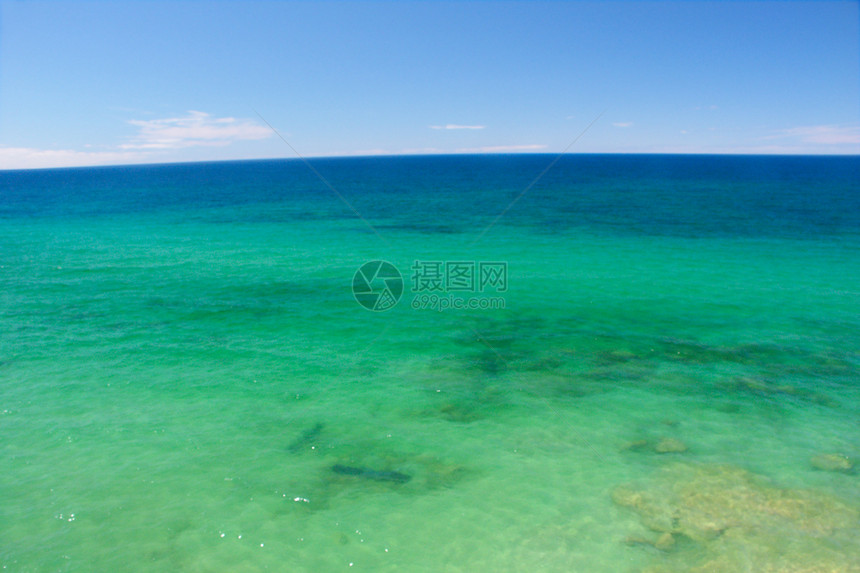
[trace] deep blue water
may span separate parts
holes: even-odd
[[[856,157],[572,155],[562,157],[544,177],[534,180],[555,157],[548,155],[493,155],[317,159],[312,162],[335,192],[300,160],[279,160],[6,172],[2,174],[3,192],[2,217],[100,216],[267,205],[277,208],[266,220],[276,221],[312,217],[356,217],[352,210],[337,197],[338,192],[365,218],[379,225],[467,233],[476,221],[489,222],[525,190],[529,190],[506,217],[505,224],[539,227],[549,232],[585,228],[600,232],[676,236],[756,236],[795,237],[856,233],[860,225],[860,162]],[[242,210],[231,220],[244,221]]]

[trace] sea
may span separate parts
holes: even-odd
[[[5,572],[627,572],[858,572],[860,564],[860,157],[532,154],[326,158],[0,171],[0,568]]]

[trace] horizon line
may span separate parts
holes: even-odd
[[[566,152],[562,153],[547,151],[538,152],[482,152],[408,153],[372,154],[308,155],[301,157],[293,156],[200,160],[151,162],[58,166],[26,167],[0,167],[0,173],[34,171],[83,169],[104,168],[152,167],[159,166],[274,161],[298,161],[314,159],[354,159],[387,158],[473,156],[546,156],[559,157],[563,155],[574,156],[598,155],[607,156],[692,156],[725,157],[860,157],[860,152],[852,153],[771,153],[715,152],[652,151],[624,152]]]

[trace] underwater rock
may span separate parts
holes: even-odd
[[[644,449],[649,446],[649,442],[644,439],[640,439],[627,442],[621,446],[621,450],[639,451]]]
[[[682,442],[674,438],[662,438],[654,448],[655,452],[662,454],[667,453],[682,453],[687,451],[687,446]]]
[[[612,498],[615,503],[634,509],[642,518],[645,525],[656,531],[682,534],[692,539],[705,541],[732,527],[750,527],[780,524],[811,535],[825,535],[852,522],[858,516],[858,512],[832,497],[815,491],[782,489],[770,485],[743,469],[731,466],[677,464],[670,468],[655,486],[642,490],[620,487],[613,492]]]
[[[422,485],[429,490],[454,487],[458,483],[470,475],[471,471],[468,467],[454,461],[442,459],[432,452],[425,452],[412,457],[410,461],[422,467],[420,473],[424,483]]]
[[[646,546],[654,546],[654,542],[644,537],[640,536],[630,536],[624,539],[624,544],[631,546],[641,545]]]
[[[636,535],[625,538],[624,543],[629,546],[647,546],[662,551],[669,551],[675,547],[675,537],[670,533],[664,533],[655,539],[650,539],[646,536]]]
[[[779,378],[772,380],[744,376],[733,378],[726,382],[719,383],[718,387],[731,394],[744,394],[769,399],[778,399],[784,397],[789,397],[794,400],[803,400],[830,407],[838,407],[838,403],[825,395],[800,387],[778,382]]]
[[[337,464],[331,467],[333,472],[342,475],[353,476],[376,481],[403,483],[409,482],[411,476],[397,471],[375,470],[369,468],[349,466]]]
[[[612,349],[597,353],[595,360],[598,365],[603,366],[612,366],[627,363],[639,359],[638,355],[630,351],[621,349]]]
[[[317,441],[324,428],[324,424],[318,422],[312,427],[306,430],[295,440],[288,446],[288,451],[291,453],[296,454],[309,449],[313,449],[316,441]]]
[[[662,438],[655,444],[646,439],[631,440],[623,444],[620,449],[624,451],[638,452],[649,451],[655,452],[660,454],[675,453],[682,453],[687,451],[688,447],[680,440],[673,438]]]
[[[736,389],[745,391],[756,394],[767,395],[775,395],[782,394],[795,396],[799,396],[800,392],[795,387],[788,384],[776,384],[756,378],[746,376],[742,376],[734,379],[731,383]]]
[[[818,538],[788,539],[774,532],[763,532],[752,530],[731,530],[702,551],[686,553],[678,550],[662,555],[659,565],[645,569],[643,573],[737,573],[741,572],[758,573],[860,573],[860,568],[856,546],[846,539],[840,539],[838,543],[829,544]]]
[[[811,458],[810,462],[813,467],[820,470],[835,472],[847,472],[853,470],[853,463],[847,456],[836,453],[820,454]]]
[[[662,534],[657,540],[654,545],[658,549],[662,551],[668,551],[674,547],[675,543],[675,539],[672,534],[667,532]]]
[[[459,423],[470,423],[479,420],[483,417],[479,409],[474,403],[452,402],[448,402],[441,405],[438,410],[439,415],[448,421]]]
[[[611,492],[612,502],[635,511],[645,526],[661,535],[662,545],[668,547],[682,537],[693,542],[690,550],[678,548],[665,557],[660,566],[646,571],[732,573],[740,571],[799,572],[860,572],[860,544],[852,540],[860,513],[858,509],[826,493],[809,490],[779,488],[747,471],[733,466],[688,464],[678,463],[667,468],[644,487],[621,486]]]

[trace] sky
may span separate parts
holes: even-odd
[[[745,1],[465,2],[424,0],[380,2],[294,1],[74,1],[0,0],[0,169],[296,157],[457,153],[626,153],[860,154],[860,1]]]

